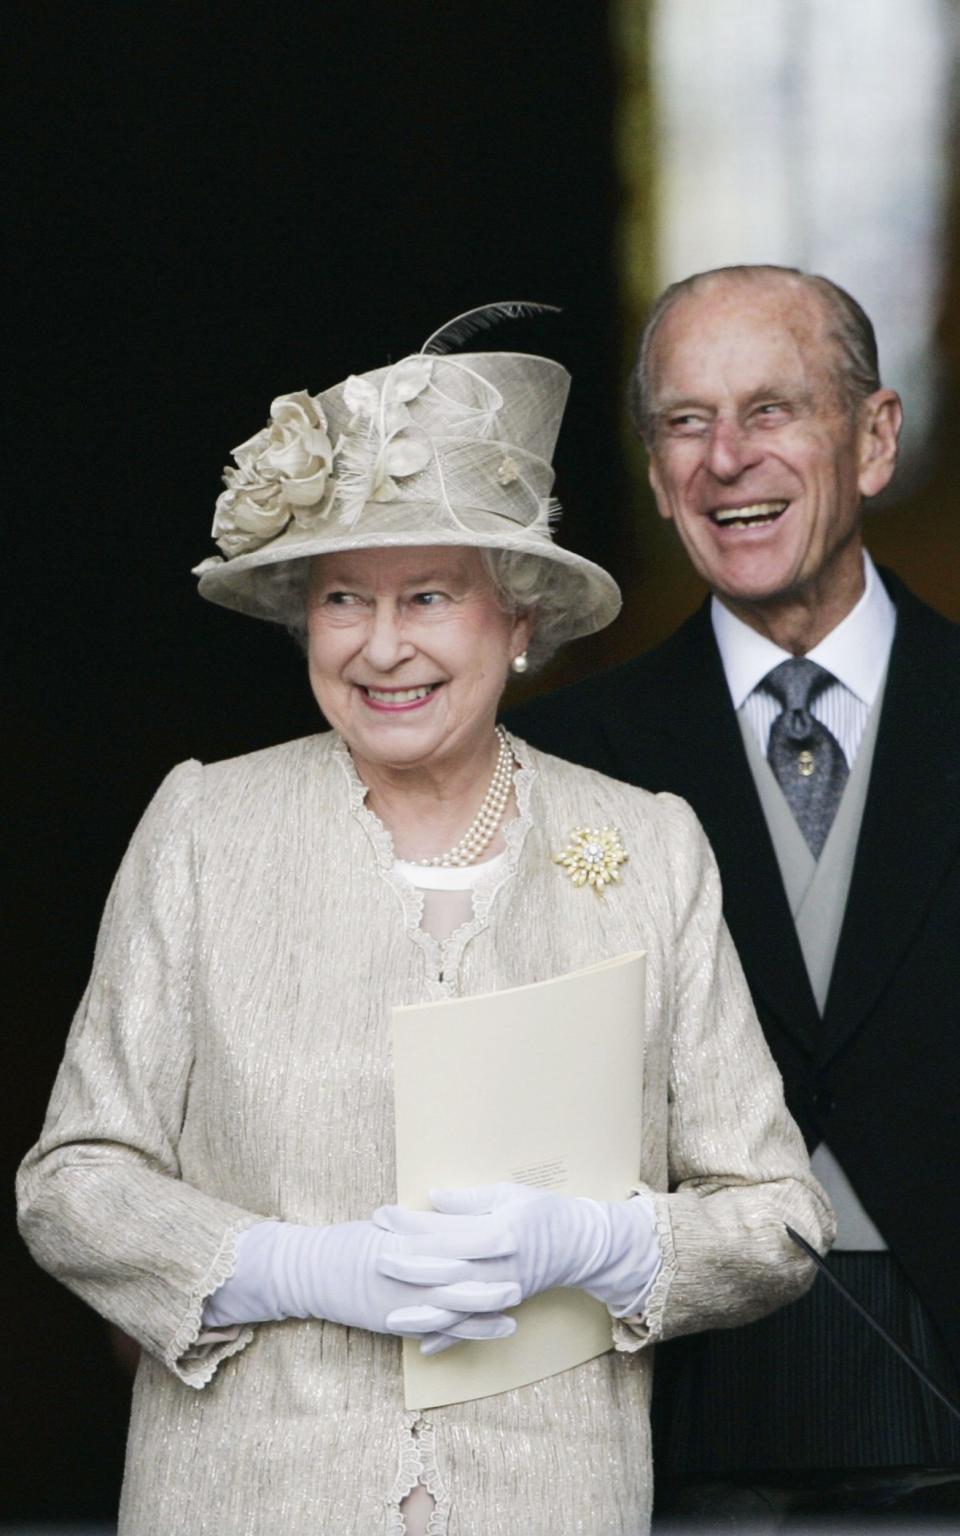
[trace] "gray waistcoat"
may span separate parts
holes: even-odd
[[[827,996],[850,883],[871,768],[885,685],[885,679],[869,714],[836,816],[818,862],[812,855],[750,725],[741,715],[737,715],[747,756],[774,848],[817,1006],[822,1015]],[[822,1142],[813,1155],[811,1167],[833,1201],[838,1216],[837,1248],[880,1251],[887,1246],[828,1147]]]

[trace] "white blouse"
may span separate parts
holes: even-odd
[[[421,927],[441,944],[459,927],[469,922],[473,916],[472,892],[483,879],[506,869],[507,856],[505,851],[487,860],[468,866],[446,868],[426,866],[407,860],[394,860],[394,870],[397,876],[423,894]]]

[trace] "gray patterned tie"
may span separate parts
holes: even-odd
[[[767,758],[813,856],[819,858],[837,810],[850,771],[843,750],[831,732],[810,713],[810,702],[835,681],[833,675],[807,658],[792,658],[780,664],[765,677],[761,686],[780,702],[782,710],[771,726]]]

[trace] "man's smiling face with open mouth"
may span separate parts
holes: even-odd
[[[858,419],[842,395],[842,362],[817,296],[788,276],[751,278],[714,277],[678,299],[662,318],[652,342],[651,371],[654,424],[650,440],[650,477],[661,516],[674,522],[693,565],[715,591],[733,605],[774,602],[800,590],[833,563],[860,560],[860,508],[865,445]]]

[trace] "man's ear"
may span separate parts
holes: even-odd
[[[867,498],[875,496],[886,487],[893,475],[897,458],[898,442],[903,416],[901,401],[896,392],[889,389],[879,389],[869,396],[861,406],[859,487],[862,495]]]
[[[649,482],[654,494],[659,515],[666,520],[672,520],[672,514],[662,492],[662,483],[660,477],[655,454],[645,436],[642,440],[648,458],[647,473]]]

